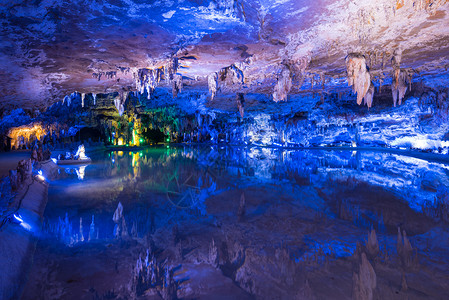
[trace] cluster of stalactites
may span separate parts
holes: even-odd
[[[285,101],[287,100],[288,93],[289,93],[292,87],[292,74],[290,70],[287,66],[283,65],[282,66],[282,70],[277,80],[277,82],[274,88],[273,96],[273,100],[276,102]]]
[[[357,94],[357,104],[361,106],[363,98],[365,104],[370,108],[372,104],[372,100],[374,92],[374,88],[371,82],[371,78],[368,69],[367,69],[365,57],[359,53],[350,53],[346,58],[346,64],[348,79],[348,85],[352,87],[353,92]]]
[[[399,70],[396,74],[396,70],[395,72],[395,77],[394,79],[391,87],[393,99],[393,104],[395,107],[398,103],[400,106],[407,90],[407,81],[408,75],[406,71],[404,70]]]
[[[211,100],[213,100],[218,90],[218,73],[216,72],[214,72],[208,75],[208,87],[209,91],[211,94]]]
[[[229,66],[222,68],[218,72],[214,72],[208,75],[207,79],[209,92],[211,93],[211,100],[213,100],[217,93],[220,88],[230,88],[235,89],[241,87],[244,83],[244,76],[243,71],[233,64]],[[222,83],[219,87],[219,80]]]
[[[115,106],[119,114],[119,116],[122,116],[125,110],[125,103],[128,96],[128,92],[124,91],[120,91],[119,93],[119,97],[115,98],[114,101]]]
[[[178,67],[178,59],[173,57],[164,67],[152,69],[148,68],[139,69],[137,73],[138,74],[134,74],[136,86],[137,91],[142,94],[147,92],[148,99],[163,78],[164,78],[167,84],[175,79],[179,80],[176,75]]]
[[[176,98],[179,92],[180,93],[182,90],[183,84],[183,80],[182,75],[178,74],[174,74],[173,76],[172,83],[172,93],[174,98]]]
[[[164,66],[164,77],[167,84],[172,80],[173,80],[176,73],[179,65],[178,60],[178,58],[173,58],[168,64]]]
[[[244,76],[242,70],[241,70],[233,64],[229,66],[221,69],[218,74],[219,80],[223,82],[225,86],[242,85],[244,81]]]
[[[393,104],[395,107],[398,103],[400,106],[407,90],[407,79],[408,75],[406,71],[400,69],[400,67],[402,56],[402,51],[399,49],[394,49],[393,56],[391,60],[392,64],[393,72],[393,81],[391,86],[393,99]]]
[[[152,93],[159,83],[161,79],[163,74],[163,70],[161,68],[155,69],[149,69],[145,68],[143,69],[139,69],[137,75],[135,76],[136,86],[137,91],[139,91],[142,95],[146,90],[148,97],[149,99]]]

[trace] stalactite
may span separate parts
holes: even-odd
[[[162,77],[163,73],[161,69],[152,69],[144,68],[138,70],[137,74],[134,74],[134,77],[137,91],[138,91],[142,94],[146,92],[147,92],[147,96],[149,100],[150,98],[152,93],[159,83]]]
[[[85,104],[85,93],[81,93],[81,102],[83,108]]]
[[[176,98],[179,92],[180,93],[182,91],[183,83],[182,75],[178,74],[176,74],[173,76],[172,87],[172,93],[174,98]]]
[[[179,63],[178,58],[174,58],[170,60],[169,63],[164,66],[164,76],[166,83],[168,83],[175,78],[174,77],[178,69],[179,65]]]
[[[218,88],[218,74],[219,73],[215,72],[208,75],[208,87],[209,91],[211,94],[211,100],[213,100],[217,92]]]
[[[363,99],[367,93],[371,85],[370,76],[366,66],[365,57],[358,53],[350,53],[346,58],[346,63],[348,78],[348,85],[352,87],[353,92],[357,94],[357,104],[361,104]],[[365,103],[372,102],[372,98],[368,102],[365,98]]]
[[[409,86],[409,91],[413,90],[412,89],[412,87],[413,73],[414,73],[413,70],[409,70],[407,73],[407,79]]]
[[[244,76],[242,71],[237,67],[233,64],[229,66],[221,69],[218,74],[219,75],[218,77],[220,81],[224,82],[225,86],[229,87],[235,85],[239,85],[243,84],[244,80]]]
[[[244,116],[244,97],[243,93],[238,93],[236,96],[237,107],[238,107],[241,118],[245,117]]]
[[[292,86],[292,75],[290,69],[283,65],[282,70],[279,76],[276,84],[274,88],[273,97],[274,102],[286,101],[287,99],[288,94]]]
[[[392,64],[393,72],[393,77],[395,84],[395,89],[397,89],[399,84],[399,79],[400,67],[402,56],[402,51],[399,49],[395,49],[393,53],[393,56],[391,60]]]
[[[387,58],[386,60],[387,55],[386,52],[382,52],[382,55],[381,68],[383,70],[385,69]]]
[[[379,93],[383,92],[382,91],[382,87],[385,77],[382,71],[381,74],[379,76]]]
[[[70,106],[71,102],[71,97],[67,95],[63,98],[63,104],[67,104],[67,106]]]
[[[97,94],[92,94],[93,98],[93,104],[95,107],[96,103]]]
[[[398,103],[400,106],[407,90],[407,83],[406,81],[407,75],[406,71],[402,70],[399,70],[398,76],[396,81],[392,83],[391,90],[392,88],[393,103],[395,108]]]
[[[125,108],[124,107],[126,100],[128,96],[128,92],[124,91],[120,91],[119,93],[119,97],[114,99],[114,103],[117,110],[119,114],[119,116],[122,116],[124,112]]]
[[[374,85],[371,83],[369,88],[364,98],[364,104],[366,104],[370,109],[372,106],[373,99],[375,88],[374,90]]]

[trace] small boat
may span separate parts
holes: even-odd
[[[87,157],[88,158],[80,159],[73,159],[57,160],[57,164],[60,165],[74,165],[87,164],[91,163],[92,160],[91,159]]]
[[[71,155],[69,151],[66,154],[66,159],[57,159],[56,162],[59,165],[74,165],[87,164],[91,163],[91,159],[85,155],[85,149],[84,145],[80,145],[75,155]]]

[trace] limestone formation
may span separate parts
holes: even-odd
[[[174,98],[176,98],[178,94],[182,91],[183,84],[183,80],[182,75],[178,74],[174,74],[173,76],[172,87],[172,93]]]
[[[217,93],[218,89],[218,73],[216,72],[209,74],[207,78],[208,80],[208,87],[209,91],[211,94],[211,100],[213,100]]]
[[[407,90],[407,81],[406,81],[408,76],[406,71],[398,69],[396,70],[395,71],[395,79],[391,87],[393,99],[393,104],[396,108],[397,103],[400,106]]]
[[[287,99],[288,94],[290,91],[292,87],[292,75],[290,70],[287,66],[283,65],[282,65],[280,74],[278,76],[277,81],[275,85],[273,95],[273,99],[275,102],[286,101]]]
[[[348,85],[352,87],[353,92],[357,94],[357,104],[360,105],[368,92],[372,84],[371,81],[371,77],[366,65],[365,57],[359,53],[350,53],[346,58],[346,64],[348,80]],[[374,90],[374,87],[364,102],[369,106],[367,107],[371,107]]]

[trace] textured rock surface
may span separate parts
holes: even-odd
[[[127,1],[66,1],[44,0],[39,2],[7,1],[0,6],[0,14],[2,26],[0,50],[1,109],[8,111],[16,107],[22,107],[32,111],[45,108],[75,91],[92,94],[139,90],[134,81],[141,69],[169,69],[174,57],[179,60],[178,74],[183,75],[185,90],[200,88],[206,92],[208,85],[208,75],[233,65],[244,74],[243,86],[237,88],[245,93],[276,94],[275,99],[285,100],[281,90],[292,93],[304,92],[309,89],[298,74],[307,66],[308,77],[323,74],[325,88],[345,88],[345,57],[354,51],[364,55],[375,82],[385,76],[392,78],[399,68],[419,71],[421,76],[447,71],[449,49],[447,40],[449,29],[448,1],[442,0],[408,0],[350,1],[346,0],[320,1],[249,1],[245,0],[209,1],[158,1],[147,3],[135,0]],[[282,62],[289,62],[295,74],[291,90],[280,86],[276,75],[282,68]],[[160,82],[160,86],[171,87],[169,82]],[[209,79],[209,87],[214,96],[214,88]],[[166,72],[171,78],[172,72]]]

